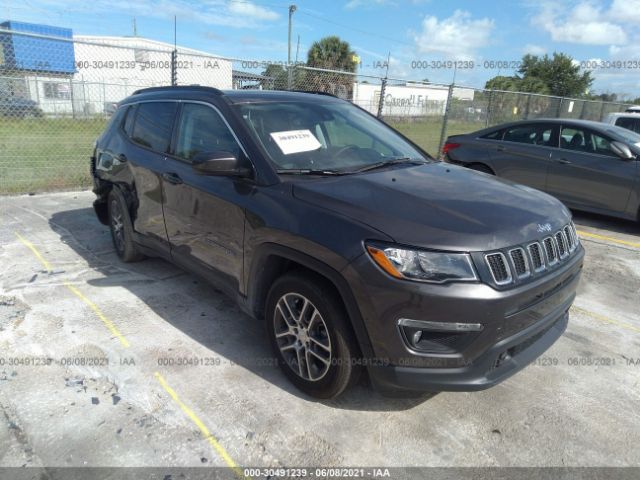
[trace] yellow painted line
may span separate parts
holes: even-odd
[[[619,244],[633,247],[640,248],[640,242],[634,242],[628,241],[606,236],[601,235],[587,232],[578,230],[577,233],[582,236],[589,238],[599,239],[600,240],[607,241]]]
[[[571,308],[575,311],[583,314],[606,323],[612,324],[635,332],[640,334],[640,328],[630,324],[613,319],[607,316],[590,311],[573,305]]]
[[[163,388],[182,410],[192,421],[199,429],[204,436],[209,442],[217,453],[234,472],[239,478],[244,479],[250,477],[245,477],[242,471],[224,448],[218,441],[209,431],[205,425],[189,407],[181,401],[176,392],[169,386],[164,378],[156,371],[155,376]]]
[[[91,309],[96,315],[104,324],[113,336],[117,337],[120,342],[125,348],[129,348],[130,345],[128,341],[120,332],[117,328],[102,312],[97,305],[80,292],[77,288],[70,284],[69,282],[65,281],[64,283],[66,287],[87,305],[91,308]]]
[[[113,336],[117,337],[121,344],[127,349],[130,345],[128,340],[124,337],[113,323],[106,317],[95,303],[90,300],[75,287],[65,280],[64,285],[75,295],[91,308],[91,309],[104,324]],[[25,246],[29,248],[32,252],[45,268],[49,272],[53,271],[49,263],[41,254],[35,246],[18,233],[14,232],[16,236]]]
[[[23,237],[18,233],[14,232],[17,238],[28,248],[32,251],[32,252],[41,263],[44,267],[47,272],[52,272],[51,266],[47,260],[43,257],[34,245]]]

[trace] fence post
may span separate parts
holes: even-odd
[[[532,95],[530,94],[527,96],[527,100],[525,104],[524,118],[522,119],[526,120],[529,118],[530,106],[531,99]]]
[[[584,100],[582,100],[582,105],[579,119],[583,119],[584,117],[585,106],[587,102]]]
[[[377,114],[377,118],[382,118],[384,101],[386,86],[387,82],[387,78],[386,77],[382,79],[381,86],[380,96],[378,105]]]
[[[563,105],[564,97],[560,97],[560,99],[557,110],[556,114],[556,118],[561,118],[562,109]]]
[[[606,103],[603,101],[601,105],[601,109],[599,121],[603,121],[604,117],[605,107]]]
[[[72,118],[76,120],[76,114],[75,110],[76,108],[74,96],[73,87],[73,81],[70,77],[69,81],[70,95],[71,104],[72,108]]]
[[[493,89],[489,91],[489,96],[488,100],[486,116],[485,123],[485,127],[488,127],[490,122],[490,118],[492,106],[493,96],[494,90],[493,92]]]
[[[293,71],[291,63],[288,63],[287,68],[287,90],[292,90],[293,78]]]
[[[451,83],[448,89],[448,94],[446,102],[444,115],[441,133],[438,151],[435,156],[436,158],[440,158],[442,149],[444,145],[446,139],[448,118],[451,103],[453,95],[454,85],[455,84]]]
[[[176,86],[177,84],[177,51],[175,48],[171,53],[171,86]]]

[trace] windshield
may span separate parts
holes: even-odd
[[[242,104],[238,106],[241,115],[257,142],[261,144],[279,171],[305,170],[322,171],[354,171],[385,162],[419,161],[424,163],[427,159],[422,153],[384,124],[349,103],[335,102],[294,102]]]

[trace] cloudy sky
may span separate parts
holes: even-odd
[[[348,41],[361,57],[361,72],[365,74],[384,74],[384,62],[390,52],[390,76],[450,83],[455,71],[437,62],[441,60],[474,61],[474,69],[457,69],[455,83],[481,87],[491,76],[513,74],[512,70],[499,67],[520,59],[524,53],[542,54],[557,51],[567,53],[579,61],[626,61],[632,68],[596,69],[594,91],[608,91],[640,96],[640,0],[547,1],[523,0],[460,1],[414,0],[293,0],[289,2],[274,0],[207,0],[200,2],[185,0],[94,0],[75,4],[66,0],[3,0],[0,4],[0,18],[42,23],[72,28],[75,34],[112,35],[131,35],[132,17],[136,18],[138,35],[169,42],[173,42],[173,15],[178,18],[178,43],[183,46],[236,58],[282,61],[287,58],[287,24],[289,3],[297,3],[293,26],[293,55],[300,36],[300,59],[305,61],[307,49],[312,42],[326,35],[336,34]]]

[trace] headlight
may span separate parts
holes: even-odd
[[[367,250],[373,259],[384,271],[397,278],[436,283],[442,283],[454,281],[461,282],[477,281],[478,279],[469,254],[459,253],[447,253],[418,250],[412,250],[394,247],[379,247],[367,244]]]

